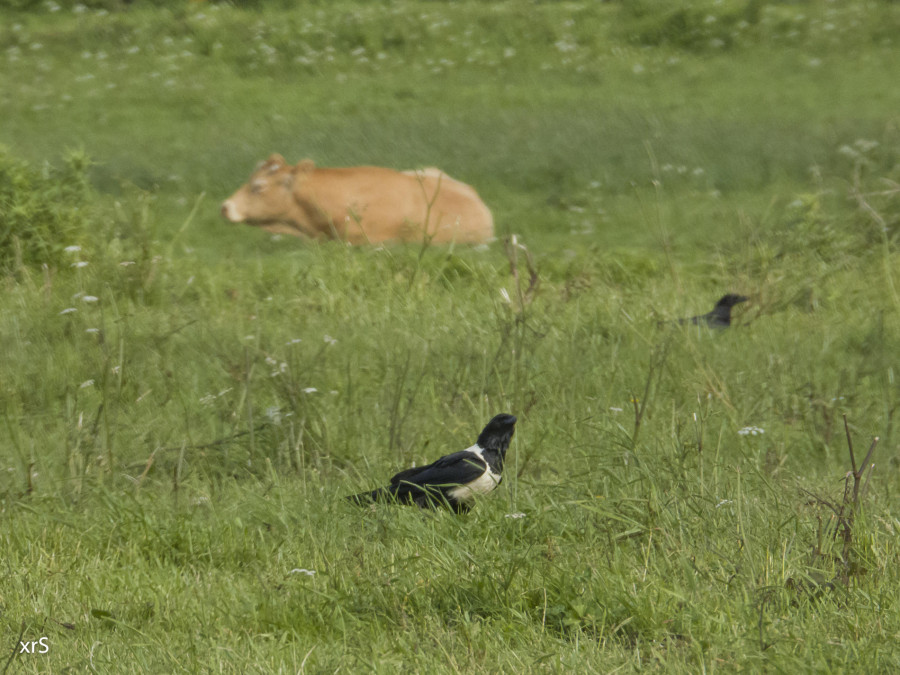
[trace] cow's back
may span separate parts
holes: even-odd
[[[472,187],[460,182],[433,168],[417,171],[400,172],[380,167],[363,166],[347,168],[315,168],[309,174],[296,178],[294,194],[299,206],[313,221],[322,236],[344,239],[351,243],[375,243],[392,240],[420,241],[427,236],[434,242],[480,243],[493,238],[493,219],[490,211]]]

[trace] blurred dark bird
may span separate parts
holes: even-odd
[[[488,494],[500,483],[505,455],[514,432],[516,417],[509,414],[497,414],[486,426],[478,437],[476,444],[464,450],[447,455],[426,466],[412,468],[399,472],[390,479],[390,485],[372,491],[348,496],[348,500],[357,504],[376,502],[395,503],[418,506],[424,508],[448,507],[459,513],[467,512],[477,496]]]
[[[677,323],[684,324],[705,325],[715,329],[723,329],[729,327],[731,323],[731,311],[734,306],[748,300],[746,296],[728,293],[719,300],[711,311],[705,314],[683,319],[679,319]]]

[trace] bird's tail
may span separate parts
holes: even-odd
[[[372,491],[349,495],[345,499],[354,504],[362,506],[372,503],[384,498],[387,494],[383,487]]]
[[[352,503],[362,506],[376,502],[381,503],[395,503],[399,501],[403,501],[406,496],[399,491],[397,486],[390,486],[380,488],[370,491],[347,496],[346,499]]]

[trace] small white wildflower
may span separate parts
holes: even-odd
[[[725,505],[732,504],[734,500],[722,499],[716,506],[717,509]]]
[[[79,388],[82,389],[88,388],[94,385],[94,379],[90,379],[83,382],[79,385]]]
[[[869,152],[879,146],[879,144],[877,141],[864,139],[858,139],[853,143],[857,148],[863,152]]]
[[[619,407],[611,407],[608,409],[612,412],[616,413],[623,412],[623,408]]]
[[[274,365],[278,362],[273,358],[269,356],[268,355],[265,359],[265,363],[269,365]]]
[[[60,315],[63,315],[72,313],[77,312],[77,309],[73,307],[68,307],[70,308],[66,308],[59,312]]]
[[[135,263],[134,261],[123,261],[119,263],[119,266],[126,267],[132,265],[136,264]]]
[[[332,337],[329,335],[325,334],[323,337],[325,343],[330,344],[328,345],[333,345],[337,343],[337,340]]]
[[[112,367],[111,368],[111,372],[114,374],[119,374],[120,370],[121,370],[121,366],[117,365]]]
[[[97,328],[89,328],[85,329],[85,332],[88,333],[96,334],[100,332],[101,331]]]
[[[89,295],[85,295],[81,298],[83,302],[90,303],[94,303],[98,302],[99,298],[97,296]]]
[[[500,294],[503,300],[508,304],[512,304],[510,296],[508,292],[505,288],[501,288],[500,290]]]
[[[71,267],[79,268],[83,268],[89,265],[90,264],[86,261],[78,261],[71,264]]]
[[[204,495],[205,496],[200,496],[194,499],[191,503],[195,506],[200,506],[209,503],[209,497]]]
[[[525,518],[526,514],[521,512],[518,512],[514,513],[507,514],[503,517],[510,519],[520,519]]]
[[[298,338],[294,338],[284,344],[289,345],[297,344],[303,341],[301,340],[303,339]]]
[[[317,388],[313,387],[307,387],[302,390],[304,394],[305,393],[309,394],[318,392]]]
[[[309,576],[314,576],[317,572],[314,570],[303,568],[295,568],[290,570],[289,574],[303,574]]]
[[[81,247],[78,245],[71,245],[64,248],[64,251],[68,253],[73,253],[81,251]]]
[[[275,425],[280,424],[281,420],[281,409],[275,406],[271,406],[266,409],[265,414],[267,418],[271,420]]]
[[[738,434],[744,436],[750,435],[754,436],[764,434],[764,429],[754,426],[749,426],[738,430]]]

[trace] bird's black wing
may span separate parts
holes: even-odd
[[[416,486],[443,486],[464,485],[476,479],[483,474],[487,467],[486,463],[480,456],[468,450],[464,450],[443,457],[429,465],[408,469],[398,473],[390,479],[391,487],[393,492],[400,496]]]

